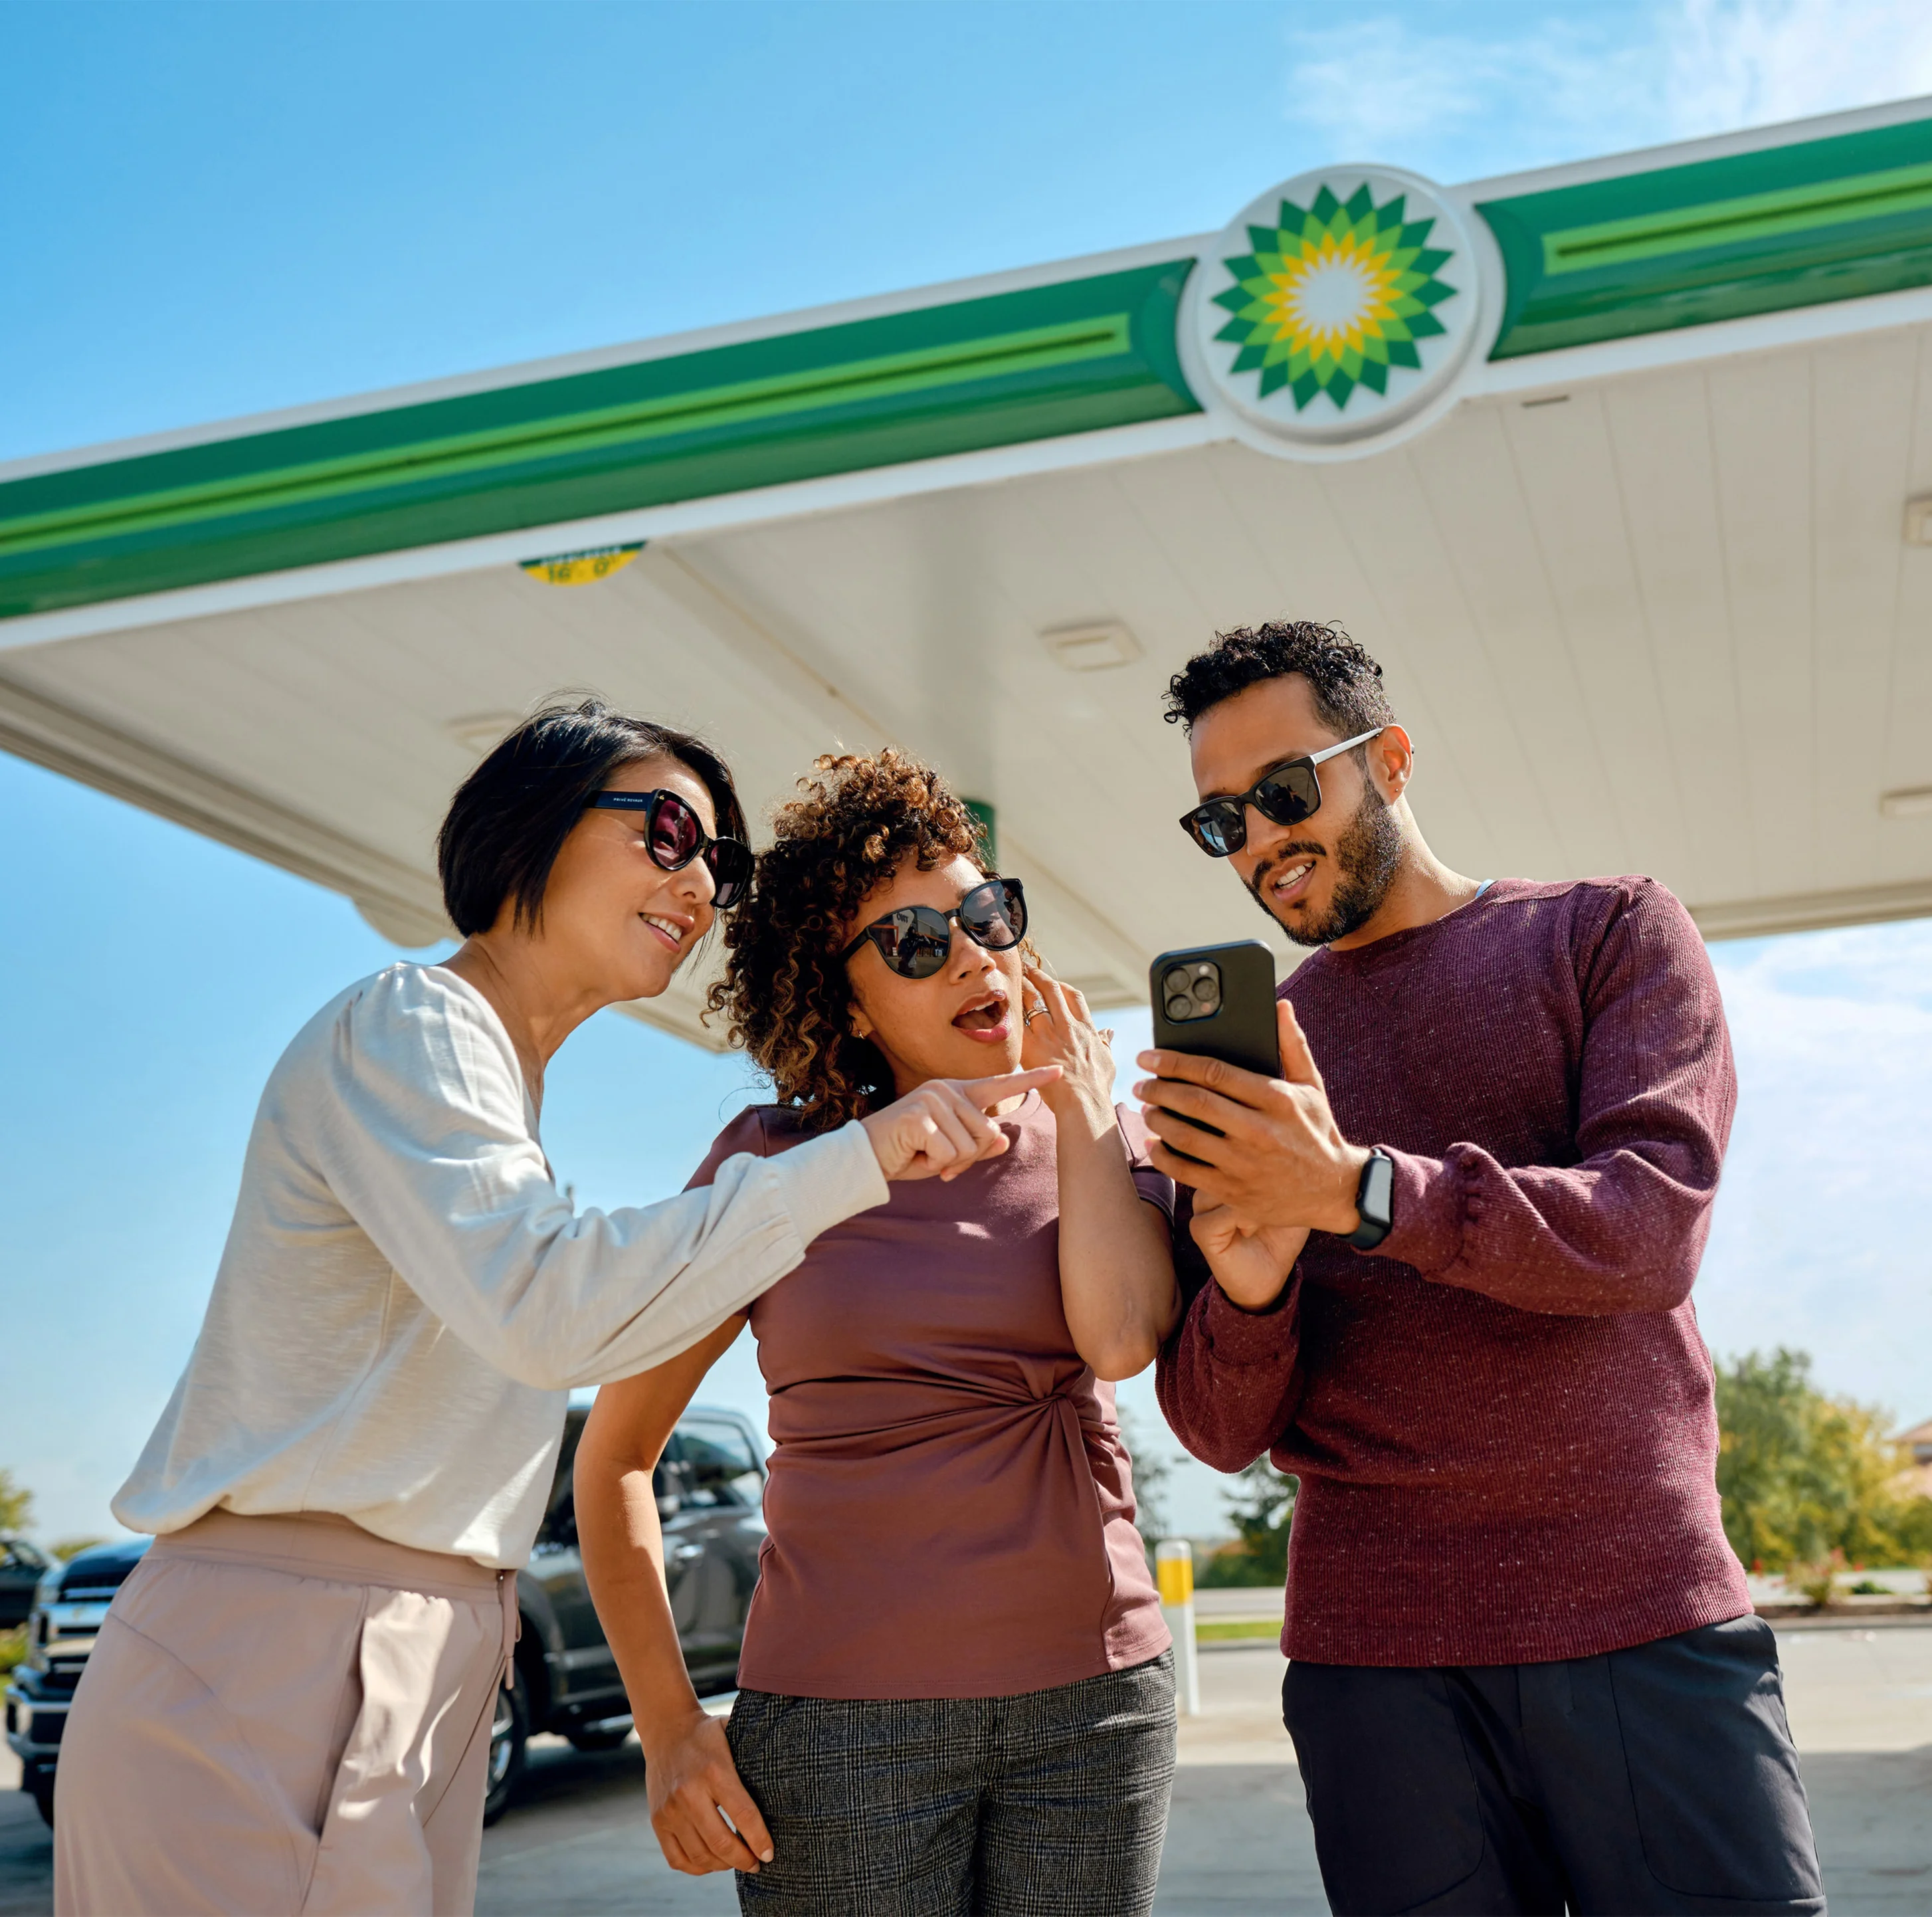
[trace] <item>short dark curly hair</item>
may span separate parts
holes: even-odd
[[[773,1085],[778,1102],[796,1109],[808,1132],[826,1131],[866,1114],[895,1096],[891,1072],[882,1054],[850,1030],[851,988],[841,955],[860,903],[910,856],[926,872],[963,855],[990,874],[980,829],[972,814],[934,770],[888,747],[874,755],[824,755],[814,762],[814,776],[799,782],[804,794],[777,811],[775,842],[758,857],[749,898],[726,922],[724,974],[708,992],[708,1012],[729,1015],[728,1042],[742,1046]]]
[[[1252,685],[1290,674],[1300,674],[1308,681],[1317,717],[1340,737],[1348,737],[1394,722],[1395,715],[1384,688],[1381,665],[1337,624],[1291,620],[1218,632],[1214,644],[1191,658],[1170,680],[1166,697],[1166,719],[1190,729],[1204,712]]]

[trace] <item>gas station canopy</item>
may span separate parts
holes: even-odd
[[[698,728],[730,758],[755,818],[824,749],[900,742],[996,812],[1001,867],[1027,880],[1044,948],[1101,1005],[1138,1000],[1162,945],[1267,929],[1226,872],[1200,856],[1174,823],[1193,798],[1183,743],[1160,716],[1166,677],[1217,628],[1282,616],[1340,620],[1379,658],[1420,753],[1414,802],[1437,849],[1475,875],[1651,872],[1676,890],[1713,938],[1932,913],[1932,100],[1928,100],[1453,188],[1376,165],[1328,166],[1263,192],[1222,232],[0,467],[0,745],[336,889],[405,945],[443,935],[430,841],[451,789],[522,710],[562,688]],[[692,980],[643,1015],[704,1042]]]

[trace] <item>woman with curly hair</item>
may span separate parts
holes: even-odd
[[[790,1277],[685,1356],[600,1394],[576,1458],[577,1513],[586,1568],[644,1742],[653,1825],[671,1865],[692,1874],[736,1868],[742,1909],[792,1917],[951,1917],[956,1912],[1125,1917],[1151,1908],[1175,1755],[1172,1654],[1140,1539],[1110,1383],[1150,1364],[1180,1308],[1171,1250],[1172,1184],[1146,1165],[1139,1122],[1112,1105],[1113,1061],[1082,999],[1033,958],[1021,885],[990,872],[971,814],[928,769],[892,752],[822,760],[758,863],[750,903],[725,933],[729,963],[712,997],[777,1093],[726,1126],[693,1182],[746,1150],[775,1158],[932,1079],[1058,1064],[1058,1080],[998,1108],[1012,1149],[823,1233]],[[703,1712],[687,1678],[664,1589],[652,1468],[698,1383],[748,1317],[771,1398],[768,1528],[729,1729]]]

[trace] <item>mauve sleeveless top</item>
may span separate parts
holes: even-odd
[[[1005,1696],[1070,1683],[1152,1659],[1170,1644],[1134,1520],[1131,1474],[1109,1385],[1100,1384],[1075,1352],[1060,1298],[1054,1120],[1034,1093],[1005,1125],[1013,1142],[1007,1154],[946,1183],[895,1182],[890,1201],[822,1233],[798,1268],[754,1303],[749,1316],[770,1398],[770,1459],[760,1581],[749,1612],[739,1671],[747,1688],[835,1700]],[[782,1152],[802,1137],[791,1112],[767,1106],[746,1110],[722,1132],[692,1183],[702,1185],[732,1154]],[[1172,1219],[1174,1187],[1148,1164],[1138,1116],[1121,1112],[1137,1188]]]

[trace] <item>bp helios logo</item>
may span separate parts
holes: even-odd
[[[1460,214],[1424,182],[1386,169],[1330,170],[1288,182],[1253,202],[1202,256],[1191,290],[1194,350],[1217,393],[1240,416],[1271,439],[1310,446],[1370,437],[1414,416],[1441,393],[1461,364],[1475,326],[1480,284]]]

